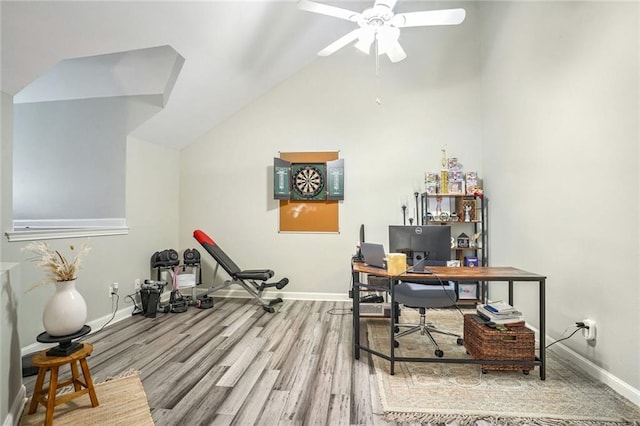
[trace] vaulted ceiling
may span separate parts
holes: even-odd
[[[182,148],[278,84],[316,60],[326,60],[315,53],[353,29],[354,23],[298,10],[295,0],[227,1],[4,1],[0,2],[1,24],[1,91],[16,96],[31,83],[51,70],[62,60],[169,45],[185,60],[165,108],[134,131],[131,135],[154,143],[177,149]],[[395,12],[442,8],[443,2],[399,0]],[[360,12],[371,5],[373,1],[324,2]],[[348,46],[355,54],[363,54]]]

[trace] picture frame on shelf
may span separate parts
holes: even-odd
[[[479,185],[475,184],[466,183],[466,195],[476,195],[477,191],[481,189],[480,188]]]
[[[478,285],[475,283],[458,283],[458,299],[463,300],[472,300],[477,299],[478,293],[477,295]]]
[[[469,236],[465,233],[464,232],[457,236],[457,247],[462,248],[469,248],[470,246],[470,240]]]
[[[449,181],[448,186],[448,194],[459,195],[464,195],[465,193],[465,185],[464,181]]]
[[[478,188],[479,181],[478,179],[477,172],[473,171],[470,171],[465,173],[465,175],[464,179],[466,183],[466,193],[470,195],[474,194],[475,189]]]
[[[477,204],[475,198],[466,196],[456,201],[456,211],[459,218],[465,218],[465,211],[468,211],[469,220],[472,222],[477,221]]]

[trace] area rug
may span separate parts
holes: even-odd
[[[486,424],[513,425],[640,425],[640,408],[624,398],[607,386],[590,378],[547,350],[546,380],[540,380],[538,366],[528,376],[519,371],[489,371],[483,375],[480,365],[413,362],[395,362],[395,375],[390,375],[390,362],[373,355],[384,420],[397,422],[463,425]],[[396,350],[396,356],[419,356],[434,357],[434,347],[426,336],[415,333],[399,338],[400,346]],[[389,322],[382,319],[367,319],[367,337],[372,348],[384,353],[389,353]],[[459,310],[428,310],[428,320],[445,330],[462,334],[463,319]],[[438,334],[434,335],[446,357],[468,358],[465,348],[456,344],[456,338]],[[409,309],[403,309],[401,322],[417,323],[419,314]]]
[[[54,411],[53,424],[57,426],[67,425],[71,426],[86,425],[134,425],[139,426],[154,425],[147,401],[147,397],[138,374],[134,373],[110,380],[95,385],[96,394],[100,405],[92,408],[90,399],[88,395],[83,395],[69,402],[57,406]],[[40,404],[35,414],[27,415],[30,400],[25,407],[24,413],[19,425],[44,425],[45,407]]]

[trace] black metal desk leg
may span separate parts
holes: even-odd
[[[540,329],[540,379],[545,381],[546,377],[546,322],[545,318],[546,312],[545,302],[546,304],[545,293],[545,284],[546,280],[543,278],[539,283],[539,307],[540,311],[539,315]]]
[[[391,304],[390,309],[390,370],[390,375],[395,375],[395,351],[394,338],[395,326],[396,326],[395,322],[398,315],[397,308],[395,301],[395,287],[398,280],[395,278],[391,278],[389,281],[390,289],[389,287],[390,301]]]
[[[508,283],[508,301],[509,305],[513,306],[513,280],[509,280]]]
[[[356,360],[360,358],[360,327],[359,304],[359,298],[360,300],[359,291],[359,273],[354,271],[352,274],[352,302],[353,332],[354,330],[353,339],[353,355]]]

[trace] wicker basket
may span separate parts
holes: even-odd
[[[479,321],[475,314],[465,314],[464,319],[464,344],[467,351],[473,358],[485,360],[535,361],[535,339],[534,332],[526,327],[522,326],[509,327],[508,331],[501,331],[487,326]],[[482,364],[482,370],[484,374],[489,370],[520,370],[527,374],[533,369],[533,365],[506,364]]]

